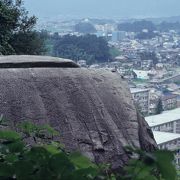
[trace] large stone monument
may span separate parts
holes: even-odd
[[[24,121],[31,121],[37,124],[49,124],[60,132],[60,140],[68,151],[79,151],[86,155],[96,162],[105,162],[112,163],[114,169],[122,166],[128,161],[129,156],[124,149],[124,146],[131,146],[141,148],[146,151],[150,151],[156,149],[156,145],[151,131],[144,119],[137,111],[134,105],[127,83],[117,73],[113,73],[105,70],[99,70],[82,68],[78,67],[75,63],[69,60],[49,57],[35,56],[0,56],[0,114],[6,119],[10,120],[12,125]]]

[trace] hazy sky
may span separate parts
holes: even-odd
[[[55,17],[59,15],[67,16],[84,17],[104,17],[108,18],[117,17],[121,18],[124,17],[160,17],[180,15],[180,0],[24,0],[26,9],[31,13],[39,17]]]

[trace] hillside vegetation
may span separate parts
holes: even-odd
[[[1,22],[0,29],[0,54],[4,55],[17,54],[29,54],[31,55],[36,54],[34,55],[42,54],[45,52],[44,39],[40,34],[33,29],[35,25],[37,20],[35,16],[29,16],[28,13],[23,6],[23,2],[20,0],[1,0],[0,3],[0,24]]]
[[[76,152],[69,153],[65,151],[62,144],[53,141],[53,137],[60,135],[48,125],[41,126],[37,126],[28,122],[20,124],[16,127],[20,133],[8,130],[0,130],[0,179],[5,180],[13,179],[18,180],[67,180],[73,179],[74,180],[138,180],[142,179],[155,180],[176,180],[176,171],[172,164],[173,154],[167,151],[158,151],[151,153],[144,152],[140,150],[127,147],[126,148],[130,155],[136,155],[137,158],[131,160],[123,170],[114,172],[111,171],[111,165],[104,164],[94,164],[87,158]],[[28,138],[32,138],[36,144],[34,146],[23,141]],[[1,126],[5,125],[3,121],[1,121]]]
[[[50,37],[50,41],[49,41],[52,45],[52,55],[54,56],[71,59],[76,61],[79,60],[87,60],[87,63],[90,64],[94,63],[99,62],[99,63],[106,62],[111,58],[110,51],[107,42],[104,38],[100,37],[99,38],[94,35],[90,35],[90,34],[82,36],[76,36],[72,35],[60,36],[58,34],[54,34],[54,35]]]

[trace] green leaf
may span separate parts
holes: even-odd
[[[13,154],[9,154],[5,156],[5,161],[11,164],[17,161],[18,161],[18,159],[17,155]]]
[[[29,179],[28,177],[32,174],[35,169],[34,168],[34,164],[30,161],[26,160],[23,160],[19,161],[15,163],[14,164],[15,173],[17,177],[17,179],[22,179],[26,180],[24,179]]]
[[[36,171],[33,173],[29,179],[23,179],[26,180],[58,180],[58,178],[56,178],[52,172],[50,170],[48,166],[44,167],[41,167]]]
[[[23,151],[25,146],[23,142],[21,141],[18,141],[11,143],[7,145],[8,148],[11,153],[19,153]]]
[[[55,130],[50,126],[49,125],[45,125],[41,127],[45,130],[47,130],[47,132],[51,135],[55,136],[59,135],[59,132]]]
[[[30,122],[26,121],[26,122],[21,123],[19,126],[23,132],[29,134],[30,135],[32,133],[36,132],[37,130],[38,129],[36,125]]]
[[[176,172],[175,166],[173,164],[174,156],[172,152],[168,151],[164,151],[160,150],[162,151],[157,151],[154,153],[156,158],[156,162],[159,170],[163,178],[167,180],[175,180],[177,175]]]
[[[145,153],[143,157],[143,161],[146,165],[151,166],[153,166],[156,160],[156,157],[151,153]]]
[[[60,176],[64,176],[64,175],[73,171],[74,169],[74,167],[70,160],[68,158],[67,154],[62,152],[61,153],[53,155],[50,160],[49,162],[49,166],[51,170],[59,176],[60,174]]]
[[[152,177],[150,178],[154,177],[151,175],[152,169],[150,167],[146,166],[140,169],[138,174],[137,179],[142,179],[142,180],[146,179],[151,180],[146,177]]]
[[[93,179],[98,175],[99,171],[97,169],[90,167],[89,168],[79,169],[73,172],[70,177],[72,178],[70,179],[77,180],[84,180]]]
[[[0,177],[12,177],[14,173],[14,169],[12,165],[5,163],[0,163]]]
[[[30,151],[26,154],[26,158],[30,161],[32,161],[37,165],[46,165],[48,162],[51,155],[44,147],[32,147]]]
[[[52,154],[56,154],[60,153],[60,150],[56,147],[52,145],[45,145],[44,147],[48,152]]]
[[[21,136],[17,133],[13,131],[9,131],[7,130],[5,131],[1,130],[0,133],[0,139],[2,139],[12,141],[16,141],[21,139]]]
[[[85,157],[79,153],[74,153],[70,154],[69,158],[73,164],[74,164],[77,169],[80,169],[92,167],[97,168],[97,166],[90,161],[87,157]]]
[[[61,150],[64,150],[65,148],[65,146],[59,142],[52,141],[51,144],[52,146],[56,147]]]

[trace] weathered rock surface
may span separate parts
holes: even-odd
[[[97,162],[108,162],[113,164],[113,168],[121,167],[129,158],[124,150],[123,146],[134,146],[149,151],[154,149],[156,145],[151,132],[143,117],[138,114],[135,108],[129,91],[126,83],[118,74],[109,72],[105,70],[97,70],[80,68],[72,62],[66,60],[59,62],[61,59],[47,57],[25,56],[6,56],[0,58],[0,113],[5,118],[12,121],[15,124],[22,121],[29,120],[38,124],[49,124],[60,132],[61,136],[61,142],[65,145],[66,149],[71,151],[78,150]],[[68,62],[71,68],[64,65]],[[18,69],[18,63],[20,63],[20,67]],[[31,62],[34,62],[33,67]],[[50,68],[48,63],[51,63]]]

